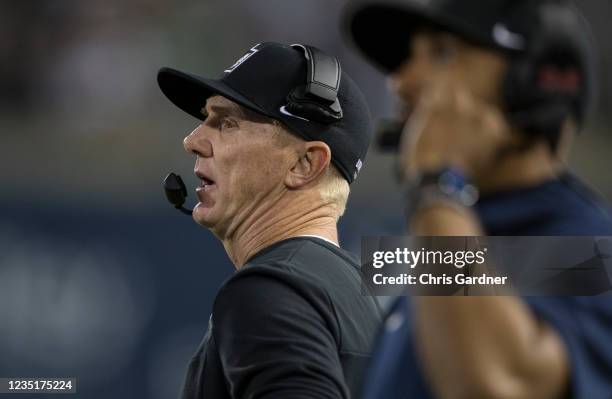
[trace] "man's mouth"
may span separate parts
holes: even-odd
[[[215,185],[215,182],[209,174],[202,172],[198,170],[195,170],[194,172],[196,176],[200,179],[200,187],[203,187]]]
[[[201,178],[200,179],[200,187],[205,187],[215,185],[215,182],[209,178],[203,177]]]
[[[213,190],[217,188],[216,182],[209,176],[201,172],[197,171],[195,173],[200,180],[200,184],[195,190],[197,195],[201,202],[208,204],[211,200],[211,197],[206,194]]]

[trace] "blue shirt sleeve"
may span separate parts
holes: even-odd
[[[570,397],[577,399],[610,399],[612,395],[612,292],[594,297],[542,297],[526,299],[531,308],[538,317],[547,322],[558,331],[566,346],[570,362],[571,370],[570,382],[571,386]]]
[[[548,323],[560,334],[566,346],[571,367],[570,374],[570,397],[574,399],[612,399],[612,293],[593,297],[533,297],[524,299],[538,318]],[[388,398],[414,398],[423,399],[431,397],[431,393],[425,383],[413,345],[410,299],[406,297],[400,297],[393,303],[378,337],[363,389],[363,399]]]

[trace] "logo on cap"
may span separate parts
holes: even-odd
[[[356,167],[356,171],[354,173],[353,179],[356,179],[358,174],[360,171],[363,165],[363,163],[361,159],[358,159],[358,160],[355,167]]]
[[[493,37],[498,44],[507,48],[518,50],[523,50],[525,46],[525,40],[523,36],[517,33],[510,31],[505,24],[501,23],[497,23],[493,28]]]
[[[296,118],[303,120],[307,122],[309,122],[311,121],[307,119],[297,115],[292,114],[292,113],[287,110],[285,105],[284,105],[280,107],[279,110],[282,114]]]
[[[259,44],[254,45],[249,51],[237,60],[232,66],[225,70],[223,71],[226,73],[230,73],[232,72],[257,52],[259,51],[258,48]]]

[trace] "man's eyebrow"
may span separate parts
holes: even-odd
[[[220,105],[215,104],[215,105],[206,106],[202,107],[201,112],[204,116],[208,116],[212,112],[219,115],[233,115],[240,116],[236,109],[232,106]]]

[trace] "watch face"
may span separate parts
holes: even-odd
[[[443,202],[453,206],[468,207],[475,205],[479,197],[478,189],[474,185],[470,184],[464,176],[456,170],[451,168],[446,168],[437,172],[424,174],[414,183],[409,185],[406,195],[407,197],[407,215],[409,219],[416,211],[422,207],[435,203]]]

